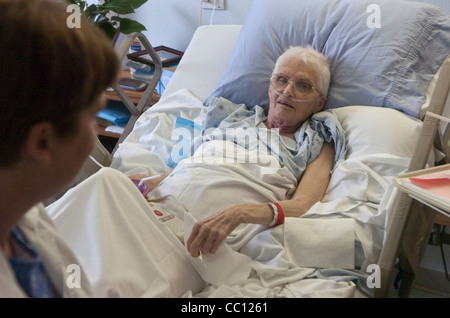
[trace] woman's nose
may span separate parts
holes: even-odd
[[[287,85],[283,91],[283,94],[286,96],[294,96],[295,87],[294,86],[294,82],[290,81],[287,84]]]

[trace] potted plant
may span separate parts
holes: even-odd
[[[75,4],[79,6],[81,13],[85,16],[93,23],[103,30],[112,40],[114,44],[120,33],[127,34],[134,32],[140,32],[146,30],[145,26],[134,20],[119,16],[134,13],[136,12],[134,11],[149,0],[105,0],[101,1],[99,0],[97,4],[88,4],[86,0],[66,0],[71,4]]]

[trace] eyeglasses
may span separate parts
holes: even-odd
[[[311,93],[313,90],[317,91],[322,97],[322,93],[314,87],[308,83],[304,81],[299,81],[295,82],[282,75],[278,74],[272,74],[270,77],[270,83],[274,86],[275,90],[281,93],[285,90],[289,83],[290,82],[292,82],[294,86],[296,97],[305,97]]]

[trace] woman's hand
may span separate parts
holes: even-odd
[[[239,220],[239,206],[235,205],[215,214],[196,223],[193,228],[190,236],[186,244],[188,252],[190,253],[192,257],[198,257],[202,254],[211,254],[215,253],[226,238],[241,222]]]

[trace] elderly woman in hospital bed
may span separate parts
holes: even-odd
[[[297,217],[305,213],[313,205],[322,199],[328,185],[334,163],[335,153],[333,140],[331,135],[321,135],[322,131],[312,137],[312,144],[305,147],[310,133],[307,127],[312,124],[307,120],[314,114],[322,110],[325,103],[330,77],[329,65],[326,57],[311,48],[291,47],[277,61],[270,79],[269,93],[270,105],[267,119],[263,114],[262,109],[255,108],[255,118],[251,117],[245,121],[239,120],[239,113],[248,111],[231,104],[218,101],[215,106],[211,106],[209,121],[216,121],[205,125],[213,125],[225,129],[232,127],[240,127],[244,124],[248,130],[254,125],[264,133],[267,129],[278,129],[280,145],[280,160],[287,161],[286,166],[290,168],[296,179],[290,186],[295,187],[296,181],[300,180],[293,195],[287,195],[285,199],[277,202],[234,205],[200,221],[194,227],[192,233],[187,242],[187,247],[193,257],[197,257],[201,254],[214,253],[229,234],[241,223],[251,223],[269,225],[277,225],[282,223],[284,217]],[[228,117],[237,117],[236,124],[228,124],[234,120]],[[328,120],[332,120],[332,115],[327,113]],[[294,154],[291,158],[288,154]],[[267,145],[271,147],[276,145]]]
[[[122,173],[107,167],[67,193],[63,198],[49,207],[50,214],[80,258],[99,295],[148,296],[179,296],[189,293],[194,295],[203,289],[205,282],[216,284],[247,279],[250,258],[227,249],[237,250],[245,245],[244,238],[284,222],[284,217],[300,216],[323,197],[335,162],[345,154],[345,143],[341,127],[332,111],[320,112],[325,102],[330,76],[327,58],[310,48],[293,47],[280,57],[270,78],[270,109],[267,117],[261,107],[248,108],[244,105],[236,105],[222,98],[212,99],[203,124],[202,142],[191,156],[180,161],[169,175],[161,180],[149,182],[150,191],[146,201],[136,187]],[[185,221],[183,244],[165,227],[161,225],[154,213],[169,211]],[[207,256],[216,254],[220,248],[224,253],[232,253],[236,263],[227,270]],[[215,266],[224,276],[205,273]],[[234,277],[224,277],[237,267]],[[186,247],[192,256],[187,256]]]

